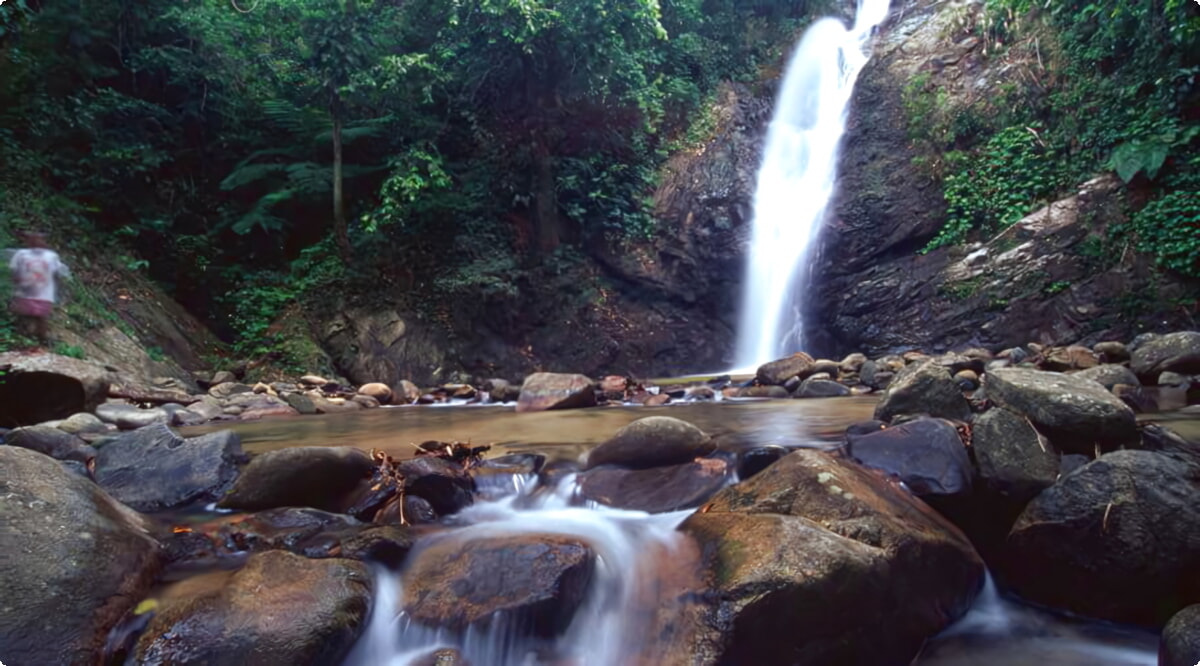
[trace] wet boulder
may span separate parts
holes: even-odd
[[[194,663],[296,666],[340,663],[364,628],[370,603],[371,574],[362,563],[344,559],[308,559],[282,551],[271,551],[251,556],[244,567],[232,575],[222,587],[193,596],[169,600],[160,606],[136,644],[136,663],[147,664]]]
[[[735,395],[739,398],[761,398],[784,399],[792,396],[787,389],[782,386],[770,385],[756,385],[743,387],[737,390]]]
[[[908,365],[891,380],[874,412],[874,419],[889,421],[897,415],[925,413],[935,417],[957,420],[966,420],[970,418],[969,404],[948,369],[934,359]]]
[[[973,445],[982,491],[1018,511],[1043,490],[1053,484],[1058,476],[1061,464],[1059,453],[1035,430],[1028,420],[1002,408],[994,408],[977,417],[973,430]]]
[[[587,544],[573,537],[544,534],[524,534],[508,536],[474,537],[466,530],[447,535],[412,555],[403,580],[403,603],[405,610],[414,621],[431,626],[461,631],[467,627],[487,625],[501,614],[513,625],[525,627],[535,636],[552,637],[562,633],[585,598],[595,567],[595,554]]]
[[[1187,375],[1200,373],[1200,331],[1183,331],[1160,336],[1147,340],[1133,351],[1130,364],[1134,373],[1146,383],[1153,383],[1162,372],[1171,371]]]
[[[1103,364],[1071,374],[1074,378],[1088,379],[1098,382],[1107,389],[1111,391],[1114,386],[1121,384],[1133,386],[1139,386],[1139,381],[1135,374],[1128,368],[1124,366],[1111,364]]]
[[[88,464],[96,457],[96,450],[87,444],[80,437],[50,426],[30,426],[14,429],[3,436],[3,444],[30,449],[59,460],[70,460]]]
[[[170,414],[160,407],[142,408],[129,404],[120,402],[110,402],[97,406],[96,411],[97,417],[104,422],[112,424],[123,430],[132,430],[156,424],[169,425],[171,420]]]
[[[36,354],[21,352],[8,352],[0,354],[0,427],[11,428],[64,418],[79,412],[91,412],[106,399],[113,376],[108,369],[97,364],[54,354]]]
[[[713,458],[686,463],[635,470],[609,467],[588,470],[579,476],[580,492],[584,498],[617,508],[658,513],[698,507],[726,485],[731,478],[729,466],[724,460]]]
[[[180,437],[164,425],[157,424],[120,434],[106,440],[99,446],[95,462],[95,478],[97,483],[119,500],[140,511],[157,511],[184,506],[192,503],[214,501],[227,489],[237,475],[237,465],[244,459],[239,436],[234,432],[226,430],[186,439]]]
[[[589,453],[585,469],[609,464],[638,469],[684,463],[709,455],[716,449],[715,442],[704,432],[692,424],[676,418],[664,416],[652,416],[639,419],[619,429],[612,438],[596,447]]]
[[[806,377],[814,372],[815,362],[813,358],[805,353],[799,352],[791,356],[766,363],[760,366],[756,372],[756,380],[762,384],[769,385],[782,385],[793,377]]]
[[[1124,343],[1117,341],[1103,341],[1095,344],[1092,349],[1102,363],[1107,364],[1121,363],[1130,359],[1130,352]]]
[[[529,375],[521,387],[516,409],[519,412],[590,407],[597,403],[593,381],[583,375],[577,374],[546,373],[542,372]]]
[[[795,397],[800,398],[809,398],[836,397],[849,395],[851,392],[849,388],[835,381],[828,379],[819,379],[815,377],[810,377],[801,383],[795,393]]]
[[[1200,602],[1200,581],[1194,574],[1200,566],[1200,518],[1194,507],[1200,504],[1200,465],[1193,456],[1131,450],[1106,454],[1058,480],[1032,500],[1015,523],[1005,543],[1001,572],[1016,592],[1029,600],[1093,617],[1121,622],[1160,626],[1183,607]]]
[[[405,379],[400,381],[391,387],[394,404],[414,404],[421,396],[421,392],[419,387],[411,381]]]
[[[787,454],[789,449],[774,445],[756,447],[739,452],[738,457],[737,472],[739,480],[744,481],[757,474]]]
[[[971,489],[972,468],[968,454],[954,425],[942,419],[919,419],[863,435],[849,438],[848,454],[862,464],[898,477],[918,496],[945,495],[967,495]]]
[[[989,398],[998,405],[1026,418],[1055,444],[1060,451],[1089,454],[1097,449],[1111,450],[1123,445],[1135,445],[1139,440],[1134,412],[1118,398],[1094,381],[1058,373],[1019,368],[993,370],[985,378],[985,389]]]
[[[679,527],[698,542],[711,583],[699,596],[706,609],[686,663],[709,664],[765,664],[785,662],[798,665],[909,663],[924,641],[965,613],[983,584],[984,565],[966,538],[949,522],[882,474],[823,452],[799,449],[745,482],[726,488]]]
[[[375,399],[381,405],[386,405],[391,404],[393,397],[392,389],[385,384],[377,382],[373,382],[362,385],[358,389],[358,394],[368,396]]]
[[[369,456],[360,450],[348,447],[297,447],[266,452],[253,458],[243,470],[230,491],[219,503],[220,508],[252,511],[287,506],[308,507],[330,511],[341,511],[362,480],[370,477],[376,466]]]
[[[0,516],[4,516],[0,537],[0,584],[4,600],[0,605],[0,657],[6,664],[95,664],[111,628],[143,597],[160,569],[159,546],[149,534],[149,521],[111,497],[92,481],[68,472],[54,459],[24,448],[0,446]]]
[[[434,456],[423,456],[401,462],[398,469],[405,481],[405,493],[425,499],[439,516],[451,515],[474,503],[475,480],[457,463]]]
[[[1159,652],[1159,666],[1194,666],[1200,662],[1200,603],[1187,607],[1175,614],[1163,629]]]
[[[101,434],[107,434],[109,427],[97,417],[90,413],[82,412],[73,415],[63,420],[56,425],[58,429],[71,434],[83,437]]]

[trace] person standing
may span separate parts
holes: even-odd
[[[11,256],[9,265],[14,283],[14,294],[9,309],[22,320],[25,326],[42,346],[49,346],[49,319],[53,312],[57,298],[57,280],[69,276],[70,272],[57,253],[48,248],[46,234],[32,231],[21,234],[25,245]]]

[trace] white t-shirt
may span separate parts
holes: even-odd
[[[56,252],[46,249],[25,249],[16,250],[8,264],[12,272],[15,284],[14,297],[56,302],[56,275],[69,276],[68,268],[61,261]]]

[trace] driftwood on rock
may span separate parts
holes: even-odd
[[[132,382],[113,382],[108,389],[108,398],[122,398],[136,403],[158,405],[172,403],[188,405],[198,401],[201,396],[195,396],[182,391],[147,386]]]

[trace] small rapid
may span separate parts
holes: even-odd
[[[561,636],[544,640],[531,635],[519,620],[500,611],[487,622],[457,631],[423,625],[404,613],[404,572],[376,569],[375,601],[366,631],[346,661],[346,666],[409,666],[441,649],[454,648],[467,663],[494,666],[532,666],[561,658],[580,666],[614,666],[627,662],[626,655],[637,652],[643,641],[644,627],[639,626],[645,590],[655,585],[655,556],[670,551],[680,543],[676,528],[691,511],[656,514],[610,508],[579,500],[574,474],[564,477],[554,489],[538,488],[534,477],[516,477],[510,482],[497,482],[488,488],[490,499],[479,502],[454,517],[455,538],[468,540],[527,534],[569,536],[587,543],[596,554],[596,563],[584,601]]]
[[[859,0],[854,25],[848,30],[839,19],[823,18],[812,24],[802,37],[789,61],[770,124],[756,185],[751,242],[744,285],[735,359],[736,368],[751,368],[803,346],[798,294],[802,293],[809,278],[806,265],[835,188],[839,148],[856,79],[869,58],[869,41],[874,29],[888,17],[889,0]]]

